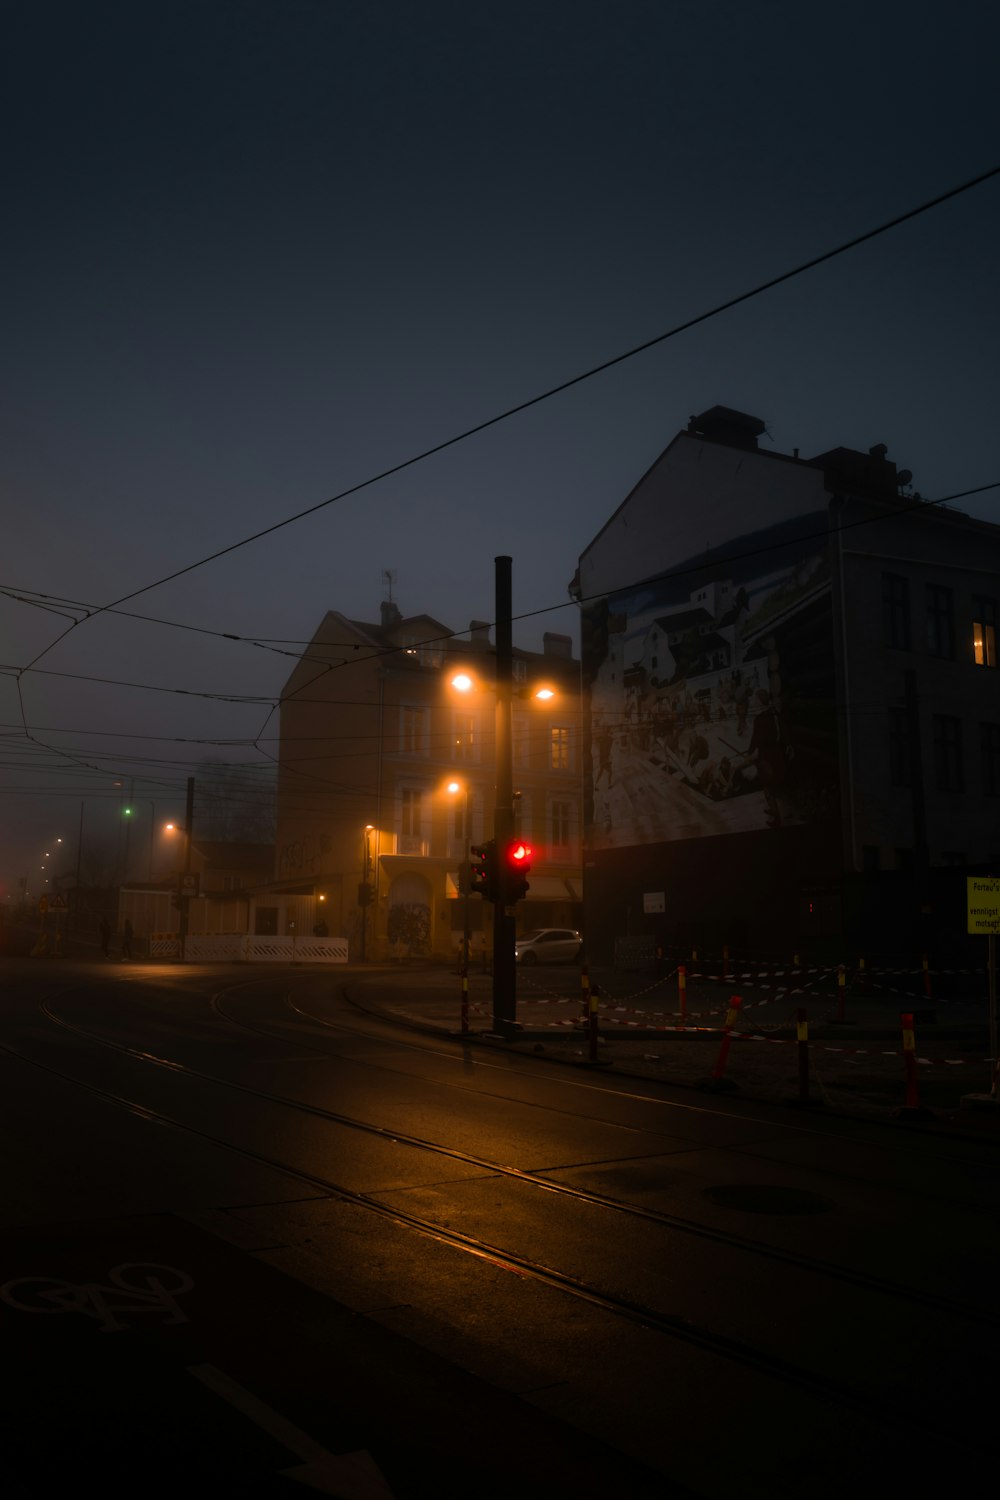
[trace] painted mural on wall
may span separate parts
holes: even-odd
[[[589,846],[600,850],[808,823],[837,816],[837,778],[830,579],[825,540],[826,516],[820,515],[760,531],[671,571],[669,575],[618,593],[588,613],[584,634],[585,669],[590,683],[590,753]]]

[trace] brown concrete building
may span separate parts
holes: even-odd
[[[475,622],[460,637],[428,614],[403,617],[394,602],[385,601],[379,623],[351,620],[336,611],[328,612],[282,691],[275,895],[311,902],[316,924],[350,939],[352,956],[378,958],[404,953],[449,954],[461,944],[464,902],[459,890],[459,870],[472,845],[492,836],[495,801],[495,654],[486,624]],[[518,910],[518,927],[577,924],[581,896],[579,668],[568,637],[546,633],[543,653],[514,650],[513,765],[517,832],[534,847],[529,896]],[[481,940],[484,902],[476,895],[469,902],[474,954]],[[453,684],[462,674],[469,679],[464,692]]]

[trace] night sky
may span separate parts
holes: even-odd
[[[165,624],[104,613],[55,640],[83,610],[109,604],[374,476],[1000,164],[996,75],[1000,21],[990,6],[719,4],[685,6],[649,0],[487,5],[334,0],[12,3],[2,7],[3,196],[0,480],[4,516],[0,594],[0,898],[60,834],[74,847],[82,801],[88,838],[116,837],[121,779],[132,779],[144,820],[182,810],[185,777],[206,757],[257,763],[276,752],[277,716],[269,711],[303,643],[329,608],[377,619],[387,569],[402,613],[428,612],[456,630],[493,615],[493,557],[512,555],[516,644],[539,650],[544,629],[577,633],[566,590],[580,552],[690,415],[718,402],[762,416],[777,451],[884,444],[927,499],[1000,480],[997,432],[999,176],[847,254],[430,458],[122,605]],[[1000,488],[959,504],[1000,522]],[[253,698],[237,703],[152,688]]]

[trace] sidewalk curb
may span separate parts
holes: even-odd
[[[385,976],[357,975],[338,981],[337,990],[350,1005],[402,1029],[468,1043],[578,1069],[582,1065],[596,1066],[582,1056],[587,1038],[582,1028],[574,1033],[567,1028],[558,1034],[564,1039],[575,1038],[581,1045],[573,1052],[544,1045],[555,1040],[551,1030],[524,1028],[510,1041],[486,1029],[493,1024],[485,1016],[483,1030],[471,1029],[463,1035],[444,1021],[400,1013],[389,1004],[358,996],[357,991]],[[990,1111],[960,1110],[957,1104],[954,1109],[921,1112],[920,1119],[906,1117],[907,1134],[924,1134],[977,1144],[1000,1145],[1000,1118]],[[679,1079],[659,1079],[652,1073],[630,1070],[628,1059],[601,1058],[598,1065],[620,1077],[693,1093],[705,1092],[698,1083]],[[858,1112],[824,1101],[823,1117],[898,1129],[902,1114],[898,1107],[888,1106],[873,1114]],[[692,1033],[693,1027],[688,1032],[631,1030],[626,1035],[602,1029],[601,1039],[603,1043],[663,1041]],[[785,1111],[787,1099],[773,1098],[740,1088],[740,1101]],[[956,1128],[960,1117],[968,1128],[971,1114],[998,1127],[981,1131]],[[898,1042],[897,1031],[871,1038],[851,1031],[851,1040]],[[435,997],[444,1002],[443,985]],[[781,1040],[794,1041],[793,1035]]]

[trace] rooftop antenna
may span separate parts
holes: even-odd
[[[384,568],[381,572],[381,578],[383,586],[387,592],[387,598],[391,603],[393,600],[393,589],[398,577],[398,570],[390,568]]]

